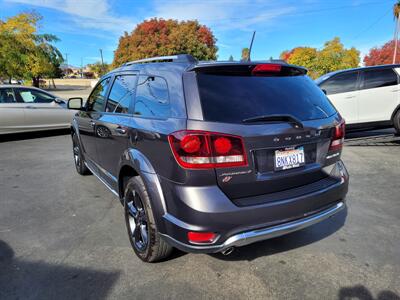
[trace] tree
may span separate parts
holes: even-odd
[[[39,85],[39,79],[44,76],[55,76],[60,73],[59,66],[63,60],[61,54],[56,47],[53,46],[52,43],[58,41],[57,36],[46,34],[37,34],[38,21],[42,18],[40,15],[33,13],[22,13],[9,18],[5,21],[0,21],[0,76],[5,76],[10,82],[12,77],[23,78],[32,78],[34,87]]]
[[[249,48],[243,48],[241,54],[241,60],[244,61],[248,61],[249,59]]]
[[[111,70],[111,65],[98,61],[93,64],[89,64],[88,66],[90,71],[96,74],[98,78],[102,76]]]
[[[334,71],[339,70],[345,69],[352,68],[359,66],[360,60],[360,53],[357,49],[353,47],[349,49],[345,49],[339,38],[335,37],[333,40],[326,42],[323,49],[318,52],[317,59],[316,71],[321,75]]]
[[[228,61],[233,62],[234,60],[233,56],[231,54],[228,60]]]
[[[128,61],[158,56],[181,54],[190,54],[200,60],[215,60],[217,51],[216,40],[213,34],[209,28],[198,23],[198,21],[179,21],[170,19],[168,20],[154,18],[138,24],[131,34],[125,33],[119,40],[119,46],[114,53],[114,58],[113,65],[116,67]]]
[[[345,49],[339,38],[336,37],[332,40],[325,43],[323,48],[319,52],[316,48],[306,47],[298,47],[291,50],[286,50],[281,53],[280,58],[291,64],[300,65],[309,69],[309,74],[312,78],[316,78],[326,73],[338,70],[358,67],[360,60],[359,55],[359,51],[353,47],[349,49]]]
[[[309,69],[309,74],[311,77],[315,77],[319,74],[314,74],[317,72],[316,69],[316,64],[318,52],[315,48],[307,47],[297,47],[284,56],[288,57],[287,58],[286,60],[291,64],[303,66]]]
[[[393,14],[395,21],[395,29],[394,38],[395,44],[393,54],[393,62],[391,63],[395,64],[396,62],[397,51],[398,45],[398,39],[400,23],[400,18],[399,20],[400,12],[400,0],[396,3],[394,4],[393,9]]]
[[[369,53],[365,56],[363,61],[366,66],[370,66],[386,64],[391,64],[393,59],[393,55],[395,47],[395,42],[396,41],[392,40],[387,42],[387,43],[380,47],[375,47],[369,50]],[[400,61],[400,52],[396,52],[396,61]]]

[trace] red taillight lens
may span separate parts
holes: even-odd
[[[211,232],[194,232],[190,231],[189,233],[188,231],[188,238],[189,242],[194,243],[211,243],[215,240],[217,236],[215,233]]]
[[[203,168],[217,168],[224,167],[247,166],[247,158],[244,147],[243,142],[241,137],[231,135],[201,131],[191,130],[186,131],[180,131],[172,133],[168,138],[173,153],[179,165],[185,168],[196,169]]]
[[[186,135],[180,142],[180,147],[187,153],[194,153],[199,151],[201,146],[201,142],[199,137],[194,135]]]
[[[281,71],[282,67],[280,64],[258,64],[260,65],[257,65],[253,68],[252,73],[254,75],[261,75],[264,73],[276,73]]]
[[[218,154],[225,154],[232,150],[232,144],[229,138],[223,137],[218,137],[218,138],[214,140],[214,145],[215,149]]]
[[[337,151],[342,149],[344,141],[345,133],[345,122],[343,119],[343,122],[342,122],[333,129],[333,132],[331,144],[329,150],[330,151]]]

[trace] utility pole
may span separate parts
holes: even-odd
[[[101,60],[103,67],[104,65],[103,56],[102,49],[100,49]]]
[[[102,49],[98,49],[100,50],[101,59],[102,67],[102,72],[105,72],[104,64],[103,57]]]
[[[83,78],[83,57],[81,57],[81,78]]]
[[[65,53],[66,61],[66,74],[68,78],[69,69],[68,71],[69,68],[68,61],[68,53]]]

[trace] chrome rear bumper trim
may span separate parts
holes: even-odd
[[[225,249],[231,247],[238,247],[250,244],[256,242],[276,237],[300,230],[307,227],[322,221],[332,216],[340,211],[345,208],[345,204],[343,202],[339,202],[333,206],[323,211],[301,219],[267,228],[244,232],[233,236],[227,239],[223,244],[222,249]]]
[[[216,245],[206,245],[202,246],[185,244],[165,234],[160,234],[172,245],[186,252],[203,253],[213,253],[220,252],[231,247],[239,247],[280,236],[303,229],[320,222],[334,215],[346,207],[344,202],[340,202],[324,210],[319,212],[294,221],[289,222],[270,227],[249,231],[237,234],[230,237],[222,244]]]

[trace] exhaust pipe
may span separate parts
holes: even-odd
[[[235,250],[234,247],[230,247],[226,249],[221,252],[224,256],[228,256],[229,255]]]

